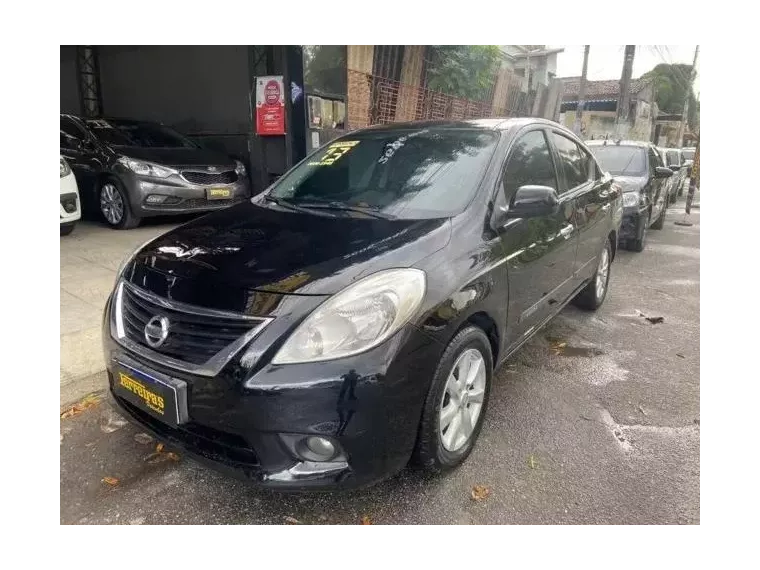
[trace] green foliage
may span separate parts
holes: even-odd
[[[689,90],[689,82],[692,66],[687,64],[667,64],[663,63],[658,65],[641,77],[647,79],[652,79],[654,83],[655,99],[661,113],[672,114],[680,114],[683,110],[683,105],[688,91],[689,93],[689,111],[688,122],[689,126],[693,131],[699,127],[699,104],[694,95],[693,90]]]
[[[499,47],[495,45],[460,45],[456,46],[442,45],[431,46],[428,53],[427,82],[427,87],[433,90],[458,97],[477,100],[481,100],[487,96],[490,89],[495,81],[501,56]]]
[[[304,47],[304,75],[306,87],[326,94],[346,95],[346,45],[312,45]]]

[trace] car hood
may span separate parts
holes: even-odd
[[[307,295],[327,295],[335,293],[359,278],[382,269],[411,266],[446,245],[450,235],[450,223],[447,218],[423,220],[389,220],[361,217],[311,215],[259,206],[246,201],[238,205],[204,216],[167,233],[144,246],[125,267],[124,278],[138,286],[176,301],[239,312],[250,312],[248,305],[253,292]]]
[[[638,192],[647,184],[647,177],[643,176],[614,176],[614,181],[619,184],[624,192]]]
[[[156,148],[134,147],[114,147],[118,154],[131,158],[148,161],[167,166],[212,166],[234,168],[236,161],[222,152],[200,148]]]

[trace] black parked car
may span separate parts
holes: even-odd
[[[673,171],[663,166],[662,158],[654,145],[645,142],[600,140],[586,142],[604,171],[609,172],[623,189],[623,198],[624,214],[619,239],[627,248],[637,252],[643,251],[648,229],[663,229],[669,200],[668,191],[670,186],[663,181],[673,175]]]
[[[60,154],[66,158],[76,177],[83,205],[89,213],[98,212],[112,228],[125,229],[137,226],[143,217],[211,211],[222,208],[250,197],[250,189],[244,164],[222,153],[205,149],[169,127],[151,122],[106,118],[94,119],[61,114],[60,143]]]
[[[484,421],[494,370],[572,300],[592,311],[605,301],[620,221],[621,198],[583,143],[560,125],[539,118],[402,124],[354,132],[319,149],[276,182],[268,191],[246,202],[189,222],[139,248],[122,266],[104,315],[104,347],[112,398],[130,419],[160,438],[218,467],[270,487],[295,488],[365,485],[387,477],[413,460],[433,470],[451,469],[469,456]]]

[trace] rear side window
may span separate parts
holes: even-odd
[[[552,133],[554,143],[558,151],[561,167],[565,174],[568,189],[572,189],[589,181],[592,173],[591,162],[589,155],[573,141],[557,133]]]
[[[525,185],[535,185],[548,186],[557,190],[557,184],[555,171],[548,144],[543,131],[538,130],[529,132],[518,139],[511,152],[505,172],[504,181],[504,190],[508,202],[510,201],[519,187]]]
[[[667,157],[667,166],[679,166],[681,161],[680,160],[679,152],[675,150],[667,151],[666,155]]]

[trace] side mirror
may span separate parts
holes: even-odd
[[[662,167],[656,167],[655,172],[655,178],[668,178],[672,176],[673,172],[670,168]]]
[[[558,195],[555,189],[548,186],[532,185],[526,185],[518,188],[507,213],[508,218],[520,218],[548,216],[556,213],[559,203]]]

